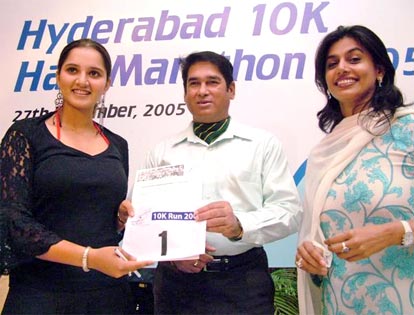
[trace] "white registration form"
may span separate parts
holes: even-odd
[[[132,202],[136,216],[129,218],[126,224],[122,247],[125,251],[134,256],[139,260],[165,261],[189,259],[197,259],[199,255],[205,253],[206,237],[206,222],[196,222],[194,218],[194,211],[204,205],[201,199],[201,184],[190,180],[183,165],[172,165],[154,168],[138,170],[135,179],[132,196]]]

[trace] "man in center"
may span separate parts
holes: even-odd
[[[233,79],[233,66],[224,56],[208,51],[191,54],[181,60],[185,102],[194,119],[184,131],[158,144],[147,156],[146,167],[184,164],[202,184],[202,198],[206,205],[196,210],[195,215],[197,221],[207,220],[206,254],[200,255],[199,260],[186,260],[159,263],[155,273],[154,284],[155,314],[274,314],[274,287],[268,268],[268,259],[262,245],[284,238],[296,232],[300,223],[302,212],[297,191],[280,141],[270,133],[241,124],[232,119],[229,114],[230,101],[235,98],[235,83]]]

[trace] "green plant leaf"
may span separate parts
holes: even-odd
[[[297,273],[296,268],[281,268],[275,270],[271,272],[271,276],[273,280],[275,287],[274,306],[275,304],[275,315],[295,315],[299,314],[298,302],[297,293]]]

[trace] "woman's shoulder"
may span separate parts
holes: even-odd
[[[53,112],[37,117],[21,119],[16,121],[11,125],[6,133],[14,132],[14,133],[18,132],[29,137],[35,134],[36,131],[39,126],[47,119],[52,115],[53,115]]]
[[[407,128],[414,129],[414,113],[407,113],[407,114],[397,117],[396,118],[392,125],[393,125],[393,128],[398,127],[403,127]]]

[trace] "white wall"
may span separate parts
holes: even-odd
[[[2,0],[0,4],[2,15],[0,22],[0,40],[2,44],[0,66],[2,75],[0,93],[1,114],[0,121],[0,137],[15,118],[37,115],[43,110],[53,110],[56,92],[54,79],[55,66],[61,49],[74,38],[89,37],[103,41],[116,65],[124,60],[124,73],[115,70],[113,86],[107,94],[107,105],[112,104],[112,115],[121,108],[121,117],[105,118],[104,125],[128,139],[130,146],[130,181],[135,171],[142,163],[145,152],[164,137],[183,128],[190,120],[190,114],[179,115],[178,105],[184,101],[181,77],[174,65],[174,59],[195,51],[212,50],[227,55],[239,70],[236,76],[236,98],[231,105],[231,115],[239,120],[271,131],[282,140],[293,174],[306,159],[310,149],[323,135],[317,127],[316,113],[323,105],[324,100],[314,85],[313,59],[316,47],[322,37],[339,25],[362,24],[374,30],[392,51],[397,73],[397,84],[405,94],[407,101],[414,101],[414,46],[412,30],[414,13],[414,3],[410,0],[287,1],[255,0],[245,1],[177,0],[172,2],[157,0],[146,1],[74,0],[68,2],[49,0],[38,1]],[[272,266],[293,266],[296,237],[292,236],[286,240],[266,246]],[[290,64],[287,57],[293,54],[300,59]],[[23,74],[33,71],[32,78]],[[130,76],[125,72],[131,64]]]

